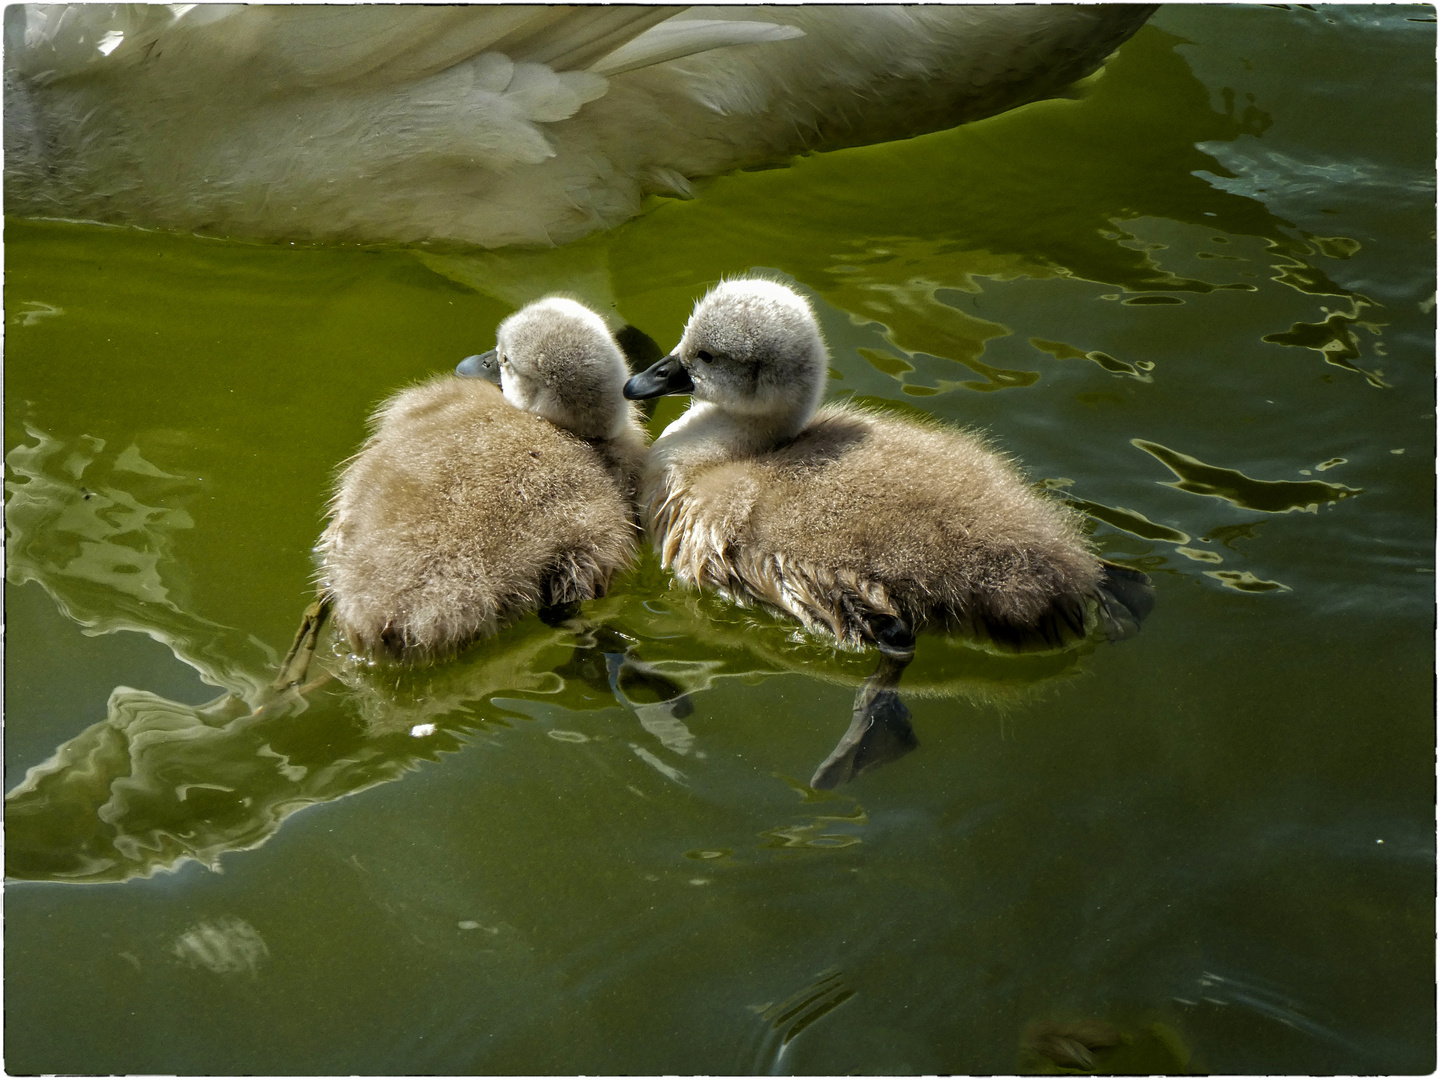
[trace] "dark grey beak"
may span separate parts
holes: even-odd
[[[464,377],[481,378],[498,385],[501,381],[497,350],[493,349],[487,352],[466,357],[455,367],[455,373]]]
[[[689,393],[694,390],[694,384],[677,355],[672,354],[631,378],[624,386],[623,393],[627,399],[638,400],[667,395]]]

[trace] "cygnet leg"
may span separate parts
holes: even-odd
[[[323,593],[307,607],[295,636],[277,675],[261,694],[249,716],[252,720],[282,713],[294,708],[297,701],[334,678],[328,671],[309,682],[305,682],[307,672],[317,646],[321,630],[330,612],[333,600],[329,593]],[[236,695],[231,694],[217,700],[214,705]]]
[[[333,599],[327,591],[318,596],[306,609],[296,635],[275,679],[269,686],[273,691],[278,692],[303,683],[318,642],[320,632],[330,612]]]
[[[810,782],[811,788],[832,789],[909,753],[919,745],[911,724],[909,711],[896,692],[903,671],[913,658],[915,646],[913,632],[899,619],[891,619],[874,634],[881,653],[879,664],[857,693],[850,725],[832,753],[819,766]]]
[[[539,616],[547,625],[567,627],[576,633],[576,641],[571,657],[554,671],[564,680],[576,679],[602,693],[609,690],[621,705],[634,709],[639,704],[664,704],[675,718],[688,715],[694,710],[685,688],[634,655],[634,642],[609,627],[589,622],[580,613],[578,604],[541,609]]]
[[[612,631],[608,631],[610,638],[600,640],[604,649],[611,689],[618,702],[634,710],[638,705],[653,704],[663,705],[673,718],[683,718],[693,713],[693,706],[685,687],[675,681],[635,655],[633,642]]]

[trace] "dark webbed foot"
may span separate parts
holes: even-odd
[[[916,645],[914,633],[910,626],[900,618],[884,615],[872,616],[870,621],[871,633],[883,655],[897,659],[904,659],[900,669],[894,672],[894,677],[897,682],[904,665],[912,659]]]
[[[1109,640],[1113,642],[1132,636],[1138,632],[1141,623],[1150,613],[1154,605],[1154,591],[1149,578],[1143,572],[1108,562],[1102,562],[1103,575],[1098,594],[1102,624]]]
[[[819,767],[810,781],[810,786],[819,789],[832,789],[906,755],[919,745],[910,720],[910,712],[894,690],[881,690],[863,707],[857,707],[851,725],[834,750]]]
[[[908,710],[895,689],[905,668],[914,656],[915,642],[913,631],[904,621],[890,616],[871,616],[871,634],[881,652],[879,664],[857,693],[850,726],[834,750],[817,769],[811,780],[812,788],[832,789],[909,753],[918,746]]]
[[[278,692],[303,683],[318,643],[319,635],[330,612],[333,600],[328,592],[317,597],[306,610],[291,646],[275,678],[270,685],[271,691]]]
[[[544,625],[554,628],[562,627],[579,617],[581,609],[581,604],[578,600],[562,603],[543,606],[538,609],[537,616]]]

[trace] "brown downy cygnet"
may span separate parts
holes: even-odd
[[[408,662],[440,658],[536,609],[603,595],[615,573],[633,563],[639,534],[633,499],[646,448],[636,409],[621,397],[627,370],[620,350],[599,316],[571,299],[549,298],[528,305],[499,325],[496,350],[461,364],[486,368],[502,385],[449,373],[398,393],[379,407],[372,420],[373,434],[340,474],[328,525],[320,540],[320,584],[331,594],[336,625],[357,653]]]
[[[926,628],[971,632],[1012,648],[1053,648],[1085,637],[1098,622],[1112,640],[1133,634],[1153,603],[1146,576],[1099,560],[1082,535],[1077,514],[1032,490],[1012,463],[972,433],[843,403],[819,404],[827,376],[828,353],[809,303],[790,288],[769,280],[747,279],[723,282],[698,303],[673,354],[627,382],[629,399],[689,393],[693,404],[653,444],[640,495],[661,561],[684,582],[778,609],[850,650],[879,645],[883,663],[857,697],[855,725],[811,783],[830,787],[864,770],[879,725],[898,731],[903,752],[915,744],[893,687],[914,652],[914,632]]]

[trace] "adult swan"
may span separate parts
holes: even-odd
[[[631,218],[649,193],[689,194],[689,179],[783,160],[796,153],[886,141],[954,126],[1057,93],[1096,69],[1154,10],[1147,6],[854,6],[738,7],[697,12],[671,7],[367,6],[182,5],[13,5],[5,11],[5,212],[252,238],[408,243],[431,240],[486,246],[563,243]]]

